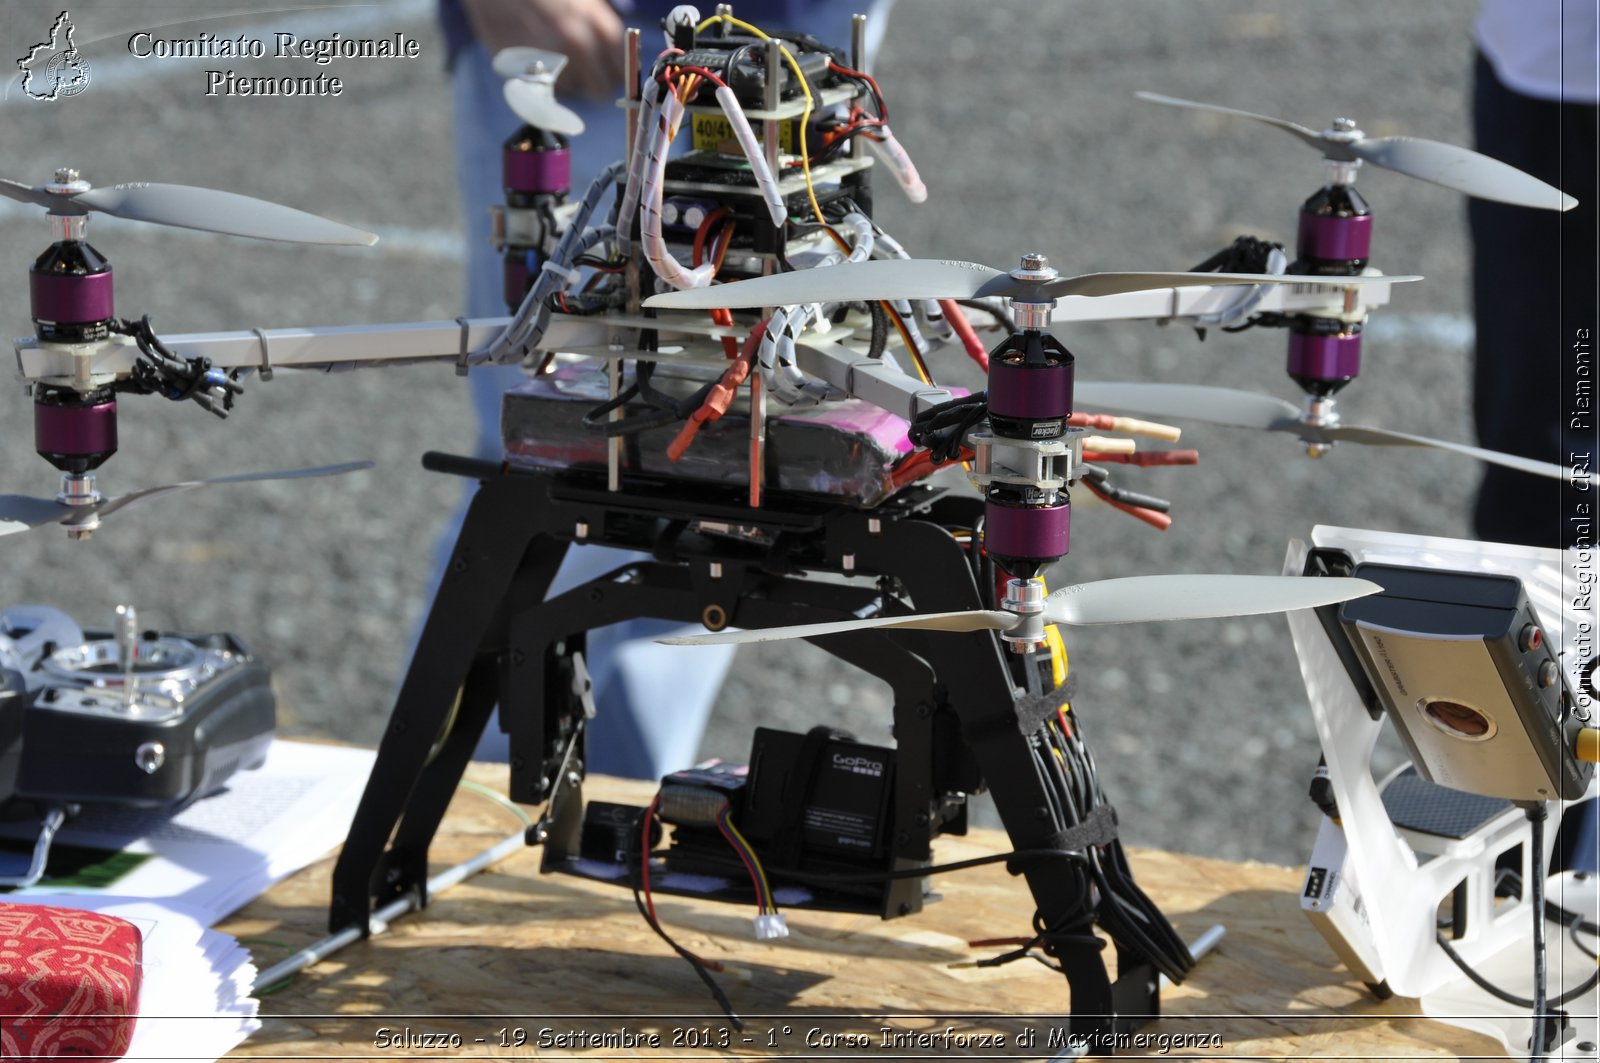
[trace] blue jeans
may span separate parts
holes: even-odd
[[[598,714],[588,727],[588,765],[594,771],[634,778],[656,778],[692,764],[718,688],[732,661],[733,647],[674,648],[657,645],[651,640],[682,625],[644,619],[590,631],[586,662],[594,682]],[[502,297],[501,258],[489,244],[489,207],[503,201],[499,145],[521,124],[504,102],[501,84],[482,45],[473,41],[458,57],[452,69],[456,169],[467,239],[467,317],[493,317],[507,313]],[[586,131],[571,141],[572,194],[581,196],[595,175],[624,154],[625,116],[615,103],[562,98],[585,121]],[[851,14],[861,11],[869,14],[868,56],[881,35],[891,0],[816,0],[805,3],[800,28],[833,45],[848,45]],[[469,380],[478,428],[476,455],[496,461],[503,456],[499,425],[501,395],[526,378],[516,366],[472,369]],[[572,547],[550,589],[553,595],[642,557],[637,554],[596,546]],[[480,758],[505,760],[509,741],[496,722],[490,725],[477,751]],[[442,571],[461,528],[467,502],[465,498],[439,544],[436,571]],[[634,24],[646,26],[641,50],[647,63],[661,46],[660,33],[644,23],[646,3],[641,3]]]

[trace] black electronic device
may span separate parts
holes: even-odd
[[[0,764],[0,799],[46,807],[88,803],[175,810],[219,788],[236,771],[262,765],[275,728],[275,703],[268,669],[236,635],[140,631],[133,610],[119,607],[117,630],[84,632],[64,644],[38,635],[76,630],[59,610],[28,605],[0,612]]]
[[[1337,616],[1367,681],[1397,727],[1419,771],[1431,782],[1476,794],[1526,802],[1576,799],[1585,793],[1593,768],[1573,754],[1580,721],[1572,712],[1573,699],[1557,654],[1519,580],[1512,576],[1366,563],[1355,566],[1354,575],[1381,584],[1383,592],[1343,603]]]
[[[669,848],[652,860],[651,888],[658,893],[680,893],[738,901],[749,900],[747,868],[725,831],[736,831],[776,885],[789,887],[784,907],[880,913],[886,917],[911,914],[927,896],[925,880],[886,878],[897,866],[891,842],[896,749],[860,742],[845,732],[821,726],[803,734],[770,728],[755,729],[748,768],[724,764],[675,772],[662,780],[650,825],[652,850],[662,841],[661,823],[672,828]],[[634,882],[646,808],[593,800],[585,806],[576,852],[566,851],[545,869],[624,884]],[[965,833],[965,795],[952,794],[920,826],[923,844],[943,832]]]

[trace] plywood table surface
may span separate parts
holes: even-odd
[[[388,932],[346,948],[261,999],[264,1028],[234,1052],[235,1057],[358,1059],[568,1058],[592,1060],[748,1056],[831,1059],[976,1057],[1047,1060],[1059,1052],[1068,995],[1064,977],[1029,959],[991,969],[969,965],[1004,948],[973,948],[969,940],[1029,935],[1032,904],[1024,883],[996,865],[937,878],[941,899],[912,916],[887,922],[870,916],[789,911],[790,937],[772,944],[753,940],[753,908],[657,896],[660,921],[684,948],[727,965],[716,977],[746,1025],[738,1031],[722,1015],[692,969],[649,930],[625,888],[537,872],[541,850],[530,847],[435,898],[426,910],[399,918]],[[1338,962],[1298,908],[1299,870],[1138,850],[1131,855],[1135,876],[1188,941],[1220,922],[1228,933],[1182,985],[1163,991],[1161,1020],[1144,1028],[1150,1040],[1124,1044],[1119,1054],[1275,1058],[1449,1058],[1500,1054],[1496,1042],[1419,1017],[1414,1000],[1375,1001]],[[287,880],[219,926],[250,943],[262,968],[325,934],[332,857]],[[431,853],[435,871],[480,852],[519,828],[509,810],[465,788],[457,796]],[[1005,850],[1000,832],[938,840],[935,859],[950,862]],[[652,789],[645,784],[591,779],[585,796],[645,804]],[[475,763],[467,778],[503,792],[505,767]]]

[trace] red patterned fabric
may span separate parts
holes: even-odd
[[[128,1049],[135,1023],[141,973],[142,936],[132,924],[116,917],[72,909],[0,903],[0,1057],[8,1060],[65,1057],[121,1058]]]

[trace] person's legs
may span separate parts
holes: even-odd
[[[1476,200],[1469,201],[1473,254],[1473,305],[1477,333],[1474,375],[1474,413],[1480,445],[1568,466],[1594,452],[1594,419],[1573,421],[1573,401],[1578,394],[1580,365],[1587,369],[1583,382],[1592,386],[1595,366],[1596,260],[1594,247],[1596,147],[1594,106],[1557,104],[1520,95],[1500,84],[1489,62],[1477,58],[1474,115],[1477,149],[1563,189],[1579,199],[1579,206],[1563,214]],[[1486,470],[1474,513],[1475,532],[1481,539],[1540,546],[1571,546],[1578,531],[1577,505],[1594,501],[1589,495],[1548,480],[1489,465]],[[1587,343],[1586,355],[1573,345]]]

